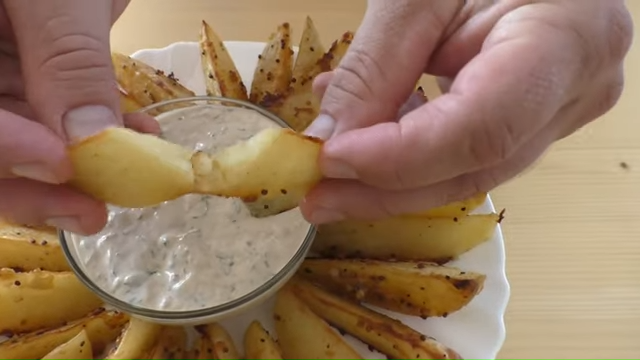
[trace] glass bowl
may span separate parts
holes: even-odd
[[[115,295],[100,285],[96,278],[100,276],[87,270],[86,264],[92,261],[83,257],[79,250],[81,239],[90,240],[85,237],[63,231],[59,231],[61,246],[70,266],[81,282],[98,295],[108,305],[137,317],[153,322],[170,325],[198,325],[218,321],[247,310],[261,304],[270,297],[288,281],[297,270],[309,251],[317,229],[312,225],[305,222],[300,224],[302,231],[308,226],[306,233],[293,254],[275,274],[258,286],[238,297],[228,301],[212,306],[194,309],[168,310],[139,305]],[[138,111],[155,116],[158,116],[173,110],[179,111],[195,107],[223,107],[229,110],[241,108],[255,112],[270,120],[278,126],[288,128],[285,122],[271,113],[253,104],[243,101],[225,98],[204,96],[175,99],[154,104]],[[215,286],[215,280],[209,283],[198,285],[199,290],[203,286]],[[108,263],[108,256],[105,255],[101,258]],[[115,274],[114,264],[109,270]],[[163,119],[159,119],[159,123],[163,128]],[[166,290],[166,297],[170,292]]]

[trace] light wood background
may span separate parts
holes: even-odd
[[[640,47],[636,41],[627,61],[627,87],[620,104],[602,119],[557,145],[532,170],[491,193],[498,207],[507,207],[507,218],[503,227],[506,240],[509,279],[512,287],[512,295],[506,318],[507,338],[499,358],[640,358]],[[326,44],[346,30],[356,30],[367,3],[362,0],[134,0],[113,31],[113,50],[129,53],[141,48],[162,47],[176,41],[196,40],[201,19],[208,20],[225,39],[263,41],[279,22],[288,21],[299,30],[306,15],[312,15]],[[636,21],[640,20],[640,1],[628,1]]]

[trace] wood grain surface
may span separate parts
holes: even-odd
[[[507,338],[499,358],[638,358],[640,353],[640,47],[636,40],[627,61],[626,90],[616,108],[601,119],[569,138],[555,145],[533,168],[491,193],[497,206],[507,208],[507,219],[503,226],[507,249],[508,275],[512,288],[512,295],[506,316]],[[224,39],[263,41],[278,22],[289,21],[295,29],[300,29],[306,15],[312,15],[325,43],[336,38],[345,30],[356,30],[367,4],[364,0],[134,0],[112,31],[113,50],[129,53],[142,48],[162,47],[173,42],[196,40],[201,19],[209,21]],[[628,1],[636,22],[640,21],[640,1]],[[427,79],[429,94],[435,91],[433,83]]]

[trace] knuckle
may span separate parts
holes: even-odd
[[[471,134],[469,149],[472,159],[477,166],[484,167],[496,164],[504,161],[509,158],[515,150],[516,130],[513,121],[497,121],[490,124],[484,121],[484,126],[477,127]]]
[[[602,88],[600,95],[597,99],[597,104],[595,108],[595,112],[594,117],[598,117],[604,114],[613,108],[617,103],[622,95],[625,83],[623,74],[621,69],[616,75],[612,76]]]
[[[110,57],[103,44],[98,40],[88,35],[74,34],[67,34],[54,39],[43,55],[41,62],[41,68],[43,72],[62,82],[72,79],[76,80],[78,77],[93,80],[102,75],[105,70],[111,70],[111,64]]]
[[[331,86],[340,93],[356,99],[363,102],[367,102],[374,97],[376,93],[375,84],[379,83],[378,79],[382,79],[383,73],[377,60],[366,51],[353,47],[340,63],[339,67],[335,71],[335,75]]]
[[[605,32],[607,34],[605,40],[608,45],[608,51],[609,55],[613,61],[618,62],[624,58],[631,46],[633,38],[633,21],[629,12],[623,2],[617,2],[611,1],[609,14]]]

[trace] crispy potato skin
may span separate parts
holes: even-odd
[[[201,30],[200,41],[201,56],[207,94],[211,96],[221,96],[234,99],[243,100],[248,100],[247,90],[234,63],[223,42],[218,35],[207,22],[203,21]]]
[[[282,359],[282,355],[278,346],[278,345],[258,321],[253,321],[246,330],[244,337],[245,358],[250,359]]]
[[[79,359],[93,359],[93,352],[90,340],[85,330],[82,330],[79,334],[67,342],[62,344],[41,359],[51,360],[56,359],[64,360]]]
[[[35,227],[19,224],[0,218],[0,268],[10,268],[22,271],[29,271],[39,269],[53,271],[66,271],[70,269],[59,243],[56,229],[48,227]]]
[[[90,315],[61,327],[48,330],[39,330],[19,336],[15,336],[0,344],[0,359],[39,359],[45,356],[59,346],[69,341],[79,334],[82,330],[86,331],[91,343],[94,355],[100,353],[112,342],[117,338],[124,326],[128,320],[128,315],[114,311],[106,311],[103,309],[98,309]]]
[[[392,311],[424,318],[446,316],[459,310],[468,304],[483,288],[485,276],[477,273],[461,271],[460,269],[419,262],[392,262],[357,259],[307,259],[298,272],[300,276],[332,292],[356,301],[367,303]]]
[[[502,220],[502,214],[492,214],[470,215],[462,217],[441,217],[399,216],[377,221],[344,221],[320,226],[312,250],[326,257],[337,257],[362,258],[384,260],[417,261],[433,262],[442,264],[463,254],[490,239],[494,232],[498,223]]]
[[[225,329],[220,325],[216,323],[212,323],[205,326],[197,327],[197,330],[205,336],[205,337],[213,347],[213,352],[215,359],[239,359],[241,358],[237,349],[231,337]]]
[[[311,69],[304,73],[299,69],[297,60],[293,71],[292,84],[288,92],[282,101],[280,105],[275,106],[271,109],[287,123],[290,127],[299,132],[303,132],[317,116],[319,113],[319,100],[313,93],[312,84],[316,76],[321,73],[330,71],[335,69],[351,44],[354,34],[346,31],[340,39],[335,41],[327,52],[319,57],[314,57],[317,50],[315,46],[301,43],[300,48],[300,52],[312,52],[313,54],[302,53],[299,57],[301,61],[309,62],[317,59]],[[308,64],[304,63],[300,65],[300,69],[304,69],[308,68]],[[309,35],[310,41],[315,41],[314,35]],[[307,37],[303,36],[302,41],[306,42]]]
[[[295,278],[290,283],[293,292],[317,315],[334,326],[343,330],[388,356],[397,359],[462,359],[458,353],[433,339],[418,332],[396,320],[329,293],[314,285],[299,278]]]
[[[149,353],[154,347],[156,343],[162,327],[157,324],[153,324],[137,318],[131,318],[121,335],[118,339],[114,347],[107,355],[104,359],[120,359],[124,360],[131,359],[138,359]]]
[[[79,319],[94,310],[102,306],[102,301],[81,283],[72,272],[53,272],[37,270],[20,273],[10,269],[0,269],[0,332],[20,333],[63,325],[65,322]]]
[[[187,349],[187,334],[184,327],[178,326],[164,326],[161,330],[154,348],[150,352],[149,359],[180,359],[185,356]]]
[[[254,74],[250,97],[250,101],[269,110],[276,100],[282,97],[287,91],[291,80],[293,63],[293,52],[291,48],[291,44],[290,27],[288,23],[282,23],[271,36],[259,58]]]
[[[483,204],[486,200],[488,193],[479,193],[465,200],[450,203],[440,207],[434,208],[420,213],[405,215],[408,216],[438,217],[462,217],[469,214]]]
[[[324,321],[310,310],[296,295],[293,288],[286,286],[277,293],[274,313],[275,325],[279,343],[284,359],[361,359],[362,357],[332,328]]]

